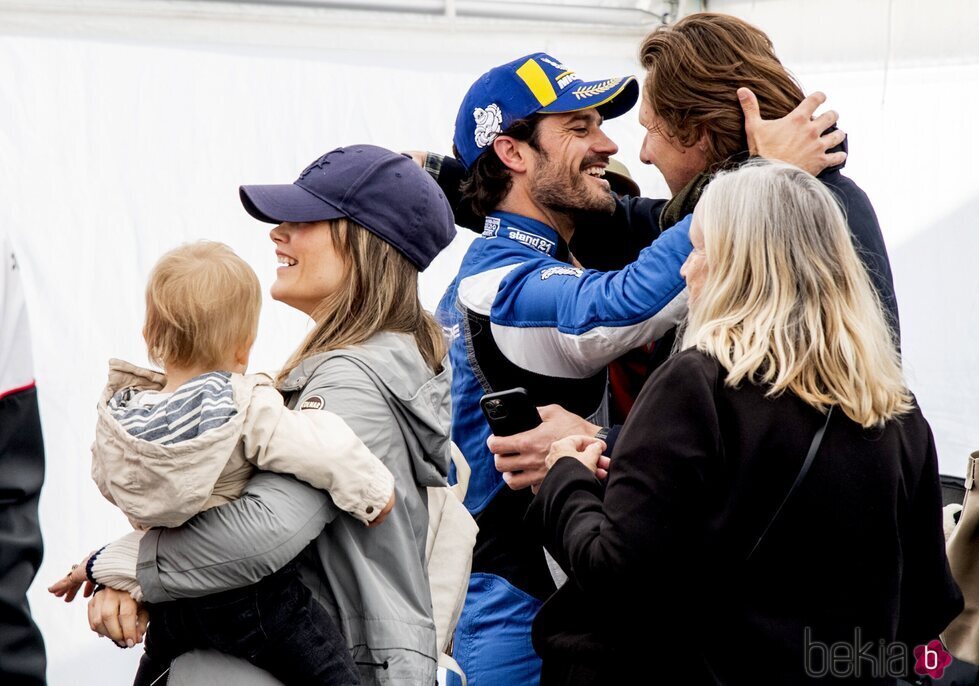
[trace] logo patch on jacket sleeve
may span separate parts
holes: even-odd
[[[583,275],[584,270],[579,268],[558,266],[560,267],[551,267],[541,271],[541,280],[546,280],[554,276],[571,276],[579,278]]]
[[[325,405],[324,399],[318,395],[311,395],[302,402],[299,408],[301,410],[322,410]]]

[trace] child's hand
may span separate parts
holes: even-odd
[[[385,506],[375,519],[371,521],[368,525],[369,528],[375,527],[383,523],[392,510],[396,502],[396,492],[392,491],[391,497]]]
[[[64,597],[66,602],[71,602],[76,596],[80,587],[84,584],[83,596],[88,597],[92,595],[95,585],[87,579],[86,570],[91,554],[90,554],[77,565],[73,565],[69,573],[50,586],[47,590],[57,597]]]

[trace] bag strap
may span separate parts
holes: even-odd
[[[462,686],[467,686],[467,679],[465,674],[454,658],[443,651],[438,658],[438,666],[443,668],[456,674],[460,679]]]
[[[827,412],[825,421],[815,434],[804,462],[796,478],[785,497],[760,535],[746,558],[746,562],[752,558],[766,535],[793,494],[797,489],[807,474],[811,467],[818,451],[832,415],[833,407],[831,406]]]
[[[468,489],[471,472],[471,469],[464,455],[455,443],[450,441],[451,462],[455,465],[457,482],[455,486],[451,487],[455,492],[460,501],[464,501]]]
[[[976,466],[979,461],[979,451],[972,452],[968,459],[966,475],[964,482],[964,489],[967,491],[971,491],[976,481]]]

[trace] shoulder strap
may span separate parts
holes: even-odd
[[[454,658],[445,652],[441,652],[438,658],[438,666],[454,673],[458,676],[461,682],[462,686],[467,686],[467,679],[465,673]]]
[[[451,459],[456,468],[456,485],[449,487],[460,501],[464,502],[468,487],[471,473],[471,469],[464,455],[454,442],[450,440],[450,445]]]
[[[824,423],[817,431],[812,440],[808,453],[800,470],[794,482],[781,503],[755,543],[748,555],[746,561],[751,559],[786,504],[804,479],[811,467],[818,451],[832,415],[833,407],[831,406],[827,412]]]

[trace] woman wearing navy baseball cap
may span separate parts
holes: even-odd
[[[303,580],[339,624],[364,683],[435,684],[438,651],[430,588],[425,566],[429,516],[425,487],[445,485],[450,462],[449,419],[450,372],[444,365],[445,348],[440,328],[417,299],[418,275],[455,236],[451,208],[433,180],[409,158],[375,146],[358,145],[335,149],[313,162],[293,184],[240,187],[241,202],[252,217],[276,225],[270,233],[280,265],[271,291],[273,298],[310,315],[315,325],[276,379],[289,407],[307,410],[328,409],[340,415],[395,476],[397,501],[383,526],[370,529],[335,508],[327,494],[297,480],[270,472],[259,472],[240,500],[202,513],[178,529],[170,529],[140,551],[138,576],[145,598],[151,602],[208,595],[257,581],[298,556]],[[238,686],[275,683],[270,676],[248,663],[222,654],[194,651],[173,661],[169,677],[182,684],[234,683]],[[108,588],[94,597],[96,617],[132,601]]]

